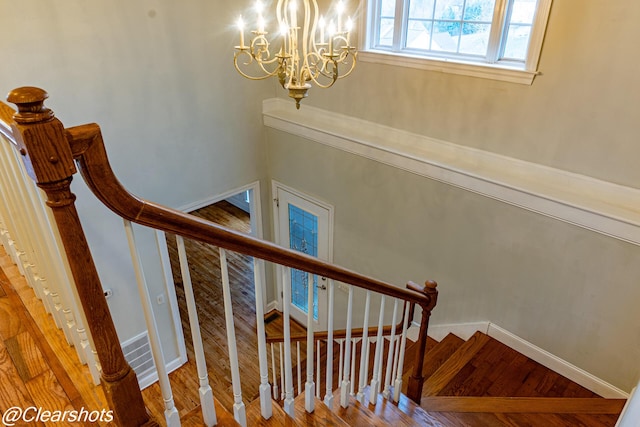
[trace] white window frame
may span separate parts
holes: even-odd
[[[552,0],[539,0],[531,32],[526,60],[524,62],[506,61],[487,62],[483,60],[475,60],[458,55],[433,55],[429,53],[418,54],[404,50],[378,48],[374,47],[377,16],[376,6],[377,0],[361,0],[361,6],[364,11],[360,28],[365,29],[358,55],[360,61],[400,66],[498,80],[527,85],[531,85],[535,77],[538,73],[537,69],[551,7]],[[500,14],[494,20],[503,18],[506,11],[508,0],[496,0],[496,14]],[[497,57],[497,51],[487,53],[490,56]],[[403,0],[407,6],[409,0]]]

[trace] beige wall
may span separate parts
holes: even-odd
[[[640,56],[636,55],[640,29],[636,22],[640,14],[640,2],[629,0],[610,2],[599,0],[555,0],[553,4],[539,67],[540,74],[531,86],[361,62],[349,79],[341,80],[330,90],[312,89],[304,103],[444,140],[636,187],[640,186],[640,168],[636,167],[636,160],[640,155],[640,145],[636,144],[640,111]]]
[[[627,391],[637,384],[640,374],[640,317],[636,315],[640,292],[640,248],[636,246],[568,224],[271,129],[268,136],[270,176],[335,205],[335,262],[400,284],[432,278],[439,281],[441,296],[433,318],[435,324],[488,320]],[[635,1],[555,0],[539,67],[541,74],[530,86],[361,62],[352,76],[328,90],[313,89],[304,103],[432,137],[635,187],[640,187],[640,146],[637,142],[640,126],[640,57],[635,54],[640,36],[640,3]]]
[[[102,128],[113,168],[124,185],[137,195],[176,207],[202,200],[264,177],[260,99],[274,95],[273,84],[248,82],[234,72],[232,58],[235,33],[229,25],[237,17],[238,7],[232,2],[204,0],[181,2],[170,0],[72,0],[58,1],[24,0],[17,1],[0,0],[0,49],[3,59],[0,69],[0,92],[7,93],[13,88],[25,85],[42,87],[49,92],[48,105],[67,126],[96,122]],[[145,330],[122,223],[90,195],[78,176],[74,184],[81,216],[104,286],[114,290],[110,305],[122,341]],[[153,299],[163,291],[161,273],[153,256],[156,249],[152,234],[142,232],[139,237]],[[156,307],[162,331],[171,331],[171,321],[166,305]],[[165,354],[170,359],[175,352],[175,343],[170,333],[165,333]]]

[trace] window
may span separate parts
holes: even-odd
[[[530,84],[535,76],[539,56],[551,4],[551,0],[369,0],[367,41],[364,51],[360,55],[365,61],[382,62],[453,72]]]

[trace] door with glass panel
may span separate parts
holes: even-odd
[[[325,260],[330,260],[330,246],[332,207],[302,194],[279,183],[274,182],[274,205],[277,233],[277,243],[303,253]],[[309,310],[313,311],[314,330],[326,330],[327,318],[326,312],[327,304],[327,279],[294,269],[290,269],[291,299],[290,311],[292,318],[306,326]],[[278,280],[280,292],[285,282],[282,271],[278,271]],[[309,307],[309,292],[313,292],[313,305]]]

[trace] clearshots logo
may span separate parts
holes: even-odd
[[[44,423],[67,422],[110,422],[114,420],[113,411],[109,410],[95,411],[89,411],[84,408],[77,410],[46,410],[40,407],[29,407],[25,408],[17,407],[11,407],[2,414],[2,421],[3,425],[8,427],[16,425],[16,423],[25,423],[40,422]]]

